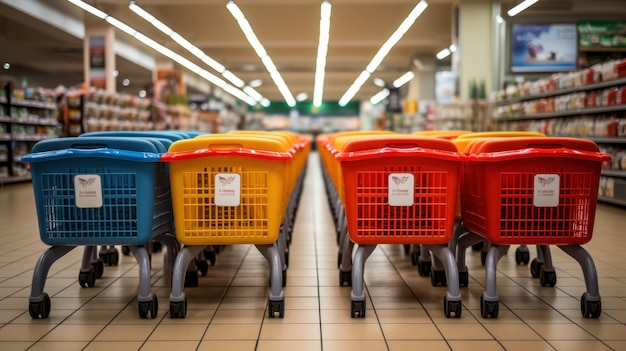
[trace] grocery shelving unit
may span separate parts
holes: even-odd
[[[550,112],[525,113],[522,104],[535,102],[545,99],[553,99],[574,94],[595,94],[607,89],[617,89],[626,87],[626,76],[590,84],[580,84],[570,87],[512,97],[494,102],[494,115],[491,122],[492,128],[496,130],[522,130],[543,132],[552,136],[569,136],[589,139],[597,143],[604,151],[612,154],[614,159],[610,169],[603,169],[599,200],[619,205],[626,206],[626,162],[615,162],[622,150],[626,150],[626,134],[621,131],[614,133],[609,133],[607,128],[600,128],[593,126],[604,118],[620,125],[626,123],[626,104],[621,101],[615,104],[586,107],[576,107],[569,109],[554,111],[555,100],[548,101]],[[567,124],[577,121],[588,125],[577,128]]]
[[[13,97],[10,84],[6,84],[0,97],[0,122],[2,126],[0,134],[0,184],[30,180],[30,173],[28,165],[21,162],[21,157],[28,152],[36,142],[46,139],[57,137],[59,133],[59,126],[57,118],[57,106],[55,102]]]

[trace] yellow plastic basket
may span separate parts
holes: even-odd
[[[289,195],[288,186],[284,180],[285,175],[293,158],[293,154],[288,145],[279,140],[260,136],[242,135],[211,134],[211,136],[198,137],[173,143],[168,152],[162,156],[162,161],[169,162],[170,178],[176,235],[179,242],[186,245],[268,244],[277,240]]]

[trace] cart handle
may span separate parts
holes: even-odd
[[[28,163],[51,161],[72,159],[73,158],[101,158],[127,161],[142,162],[160,162],[160,154],[156,153],[114,149],[105,147],[93,147],[91,148],[71,148],[38,152],[25,155],[20,159],[24,162],[30,162]]]
[[[544,148],[528,147],[530,148],[484,153],[476,153],[468,155],[468,161],[493,162],[516,160],[531,158],[543,158],[554,157],[603,162],[610,161],[612,156],[595,151],[577,150],[566,148]]]
[[[477,140],[471,144],[466,152],[471,154],[476,153],[485,153],[507,151],[526,149],[532,148],[539,149],[567,149],[592,152],[598,152],[599,148],[592,140],[564,137],[520,137],[518,138],[490,138]]]
[[[267,160],[284,161],[289,161],[293,159],[293,154],[289,152],[282,152],[258,150],[244,148],[231,145],[236,147],[229,149],[214,149],[206,148],[194,150],[190,150],[173,152],[169,152],[161,156],[161,162],[174,162],[209,157],[242,157]]]
[[[418,147],[414,146],[406,148],[399,148],[386,146],[379,149],[364,150],[349,152],[339,152],[335,154],[335,159],[339,161],[355,161],[371,159],[375,157],[382,158],[394,156],[417,157],[422,157],[434,159],[460,162],[464,161],[466,156],[462,153],[451,151],[426,148]]]

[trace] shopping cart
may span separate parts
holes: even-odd
[[[290,190],[298,175],[294,168],[295,149],[286,138],[273,135],[259,135],[227,133],[203,136],[173,143],[167,154],[163,155],[162,160],[169,163],[176,234],[178,239],[184,246],[176,258],[170,297],[170,317],[175,318],[185,318],[187,309],[187,300],[183,288],[184,271],[191,259],[207,245],[254,244],[270,264],[270,291],[268,301],[268,313],[272,319],[277,312],[280,318],[284,316],[284,295],[282,291],[286,276],[284,271],[285,263],[277,244],[288,204]]]
[[[538,245],[541,250],[549,245],[556,245],[579,263],[583,271],[587,291],[581,296],[581,312],[584,317],[598,318],[601,313],[601,304],[595,267],[592,258],[581,246],[591,239],[593,229],[598,192],[601,164],[611,158],[599,152],[597,147],[592,141],[570,138],[555,138],[529,137],[525,138],[498,138],[478,140],[468,147],[468,157],[464,172],[461,192],[463,225],[469,231],[468,235],[476,235],[487,240],[491,245],[485,260],[486,287],[480,299],[481,315],[485,318],[498,316],[499,300],[496,290],[496,270],[498,261],[509,246],[515,244]],[[556,275],[544,273],[554,271],[547,253],[539,278],[542,286],[555,286]]]
[[[140,283],[138,297],[138,311],[141,318],[156,317],[158,306],[157,297],[151,292],[150,281],[151,276],[149,255],[145,247],[152,240],[174,241],[171,197],[165,164],[160,162],[160,156],[165,147],[156,139],[91,137],[87,138],[66,138],[41,141],[34,146],[30,154],[23,157],[24,162],[30,162],[41,241],[52,246],[42,254],[34,270],[28,311],[33,318],[48,318],[51,307],[50,297],[43,291],[49,269],[53,263],[77,246],[87,246],[79,276],[79,284],[84,287],[95,286],[96,273],[89,260],[97,245],[129,245],[140,268]]]
[[[342,286],[348,278],[352,286],[351,299],[351,317],[365,317],[364,268],[366,261],[378,244],[421,244],[443,263],[449,288],[444,299],[444,315],[449,318],[453,313],[459,319],[462,309],[456,264],[452,251],[446,246],[453,235],[459,176],[464,157],[449,140],[398,134],[354,137],[335,141],[336,152],[335,159],[340,162],[343,193],[342,197],[346,213],[350,241],[358,245],[351,263],[344,256],[340,269],[340,281]],[[351,272],[350,277],[346,276],[345,272]]]

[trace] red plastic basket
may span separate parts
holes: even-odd
[[[452,238],[454,224],[460,171],[464,155],[457,153],[453,144],[448,140],[422,137],[413,137],[405,138],[379,136],[348,142],[342,152],[335,156],[341,162],[345,199],[345,207],[350,238],[356,244],[445,244]]]
[[[493,244],[532,244],[539,245],[562,244],[577,245],[587,243],[592,237],[597,199],[601,165],[609,156],[597,152],[597,146],[590,141],[567,138],[522,138],[513,140],[486,140],[474,154],[470,154],[465,168],[461,195],[463,224],[466,229],[484,237]]]

